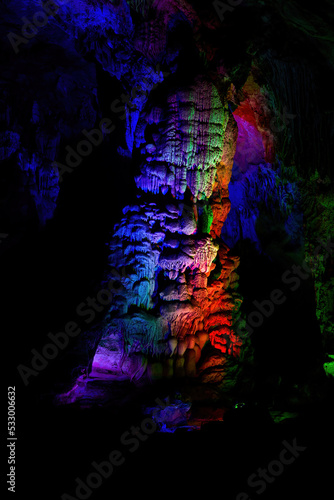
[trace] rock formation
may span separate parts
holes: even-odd
[[[141,354],[154,363],[154,356],[162,355],[167,363],[173,355],[174,370],[185,362],[185,374],[192,363],[198,363],[206,340],[222,353],[237,355],[241,344],[232,329],[233,292],[237,279],[235,271],[239,258],[229,255],[229,250],[220,238],[220,232],[229,211],[228,186],[232,168],[233,151],[237,134],[235,120],[227,108],[222,102],[215,86],[203,77],[197,76],[194,82],[186,88],[168,89],[168,94],[160,96],[160,103],[150,103],[140,114],[134,136],[134,148],[139,151],[138,167],[140,174],[135,177],[137,187],[141,193],[138,205],[127,207],[123,210],[125,217],[116,227],[110,245],[111,253],[109,263],[113,269],[126,268],[126,275],[121,278],[122,295],[116,294],[111,311],[116,313],[107,324],[93,361],[93,370],[123,371],[128,360]],[[114,346],[108,353],[108,345]],[[129,370],[137,370],[136,365]]]
[[[102,187],[105,208],[99,219],[106,232],[107,263],[101,250],[102,278],[98,271],[87,286],[99,293],[101,307],[94,323],[82,328],[83,332],[69,350],[73,356],[64,369],[64,391],[74,387],[80,371],[91,377],[147,382],[159,379],[190,380],[227,390],[243,387],[267,395],[266,376],[276,391],[282,379],[290,386],[307,383],[307,366],[321,363],[325,354],[333,352],[333,255],[322,251],[313,256],[319,238],[330,239],[333,232],[332,149],[334,101],[326,79],[331,72],[333,31],[321,8],[317,16],[294,0],[284,7],[276,0],[261,2],[248,0],[222,14],[216,3],[206,5],[194,0],[71,0],[47,3],[19,0],[3,4],[2,45],[0,158],[2,162],[0,203],[9,202],[0,219],[0,233],[10,234],[2,249],[20,248],[19,240],[31,228],[43,235],[66,219],[57,212],[77,213],[69,201],[77,186],[86,186],[81,198],[88,202],[101,171],[107,181]],[[307,261],[311,268],[300,288],[275,315],[254,311],[254,303],[263,304],[275,289],[288,296],[286,271]],[[256,328],[251,340],[241,333],[255,315],[267,321]],[[51,268],[59,257],[51,253],[45,257]],[[73,311],[79,303],[68,299]],[[82,247],[89,236],[82,232]]]

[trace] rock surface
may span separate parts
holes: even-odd
[[[76,363],[68,377],[71,383],[80,366],[95,374],[134,381],[186,379],[231,390],[238,383],[241,371],[248,387],[258,386],[265,392],[262,379],[268,370],[275,386],[281,375],[303,378],[309,363],[314,361],[313,347],[318,354],[319,337],[324,352],[333,352],[333,258],[323,250],[314,256],[318,237],[329,240],[333,235],[332,149],[334,106],[331,88],[326,88],[327,71],[332,75],[333,29],[321,6],[317,14],[294,0],[282,9],[275,0],[243,2],[226,14],[230,20],[222,20],[214,5],[194,1],[68,0],[62,3],[56,15],[48,14],[47,24],[25,30],[21,19],[36,20],[36,12],[42,9],[40,1],[12,0],[2,5],[1,46],[0,161],[1,209],[7,202],[0,219],[0,235],[10,233],[13,245],[25,227],[41,230],[57,218],[57,208],[72,196],[78,178],[98,179],[102,168],[113,173],[105,192],[110,213],[100,216],[108,230],[108,261],[104,276],[96,278],[112,298],[104,300],[100,294],[103,311],[87,334],[91,345],[85,347],[85,334],[78,339]],[[237,326],[254,312],[254,300],[268,300],[274,278],[276,289],[283,286],[278,275],[305,260],[310,264],[310,279],[293,298],[289,309],[268,319],[249,341],[241,338]],[[101,130],[101,123],[110,118],[112,131]],[[329,376],[332,370],[331,361],[323,366]],[[89,188],[81,194],[85,202],[91,193]]]

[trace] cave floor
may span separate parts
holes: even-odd
[[[140,384],[107,376],[105,380],[89,377],[80,381],[77,388],[56,404],[50,394],[33,404],[32,392],[19,402],[26,412],[20,412],[18,427],[21,436],[20,453],[29,458],[24,467],[26,477],[34,477],[38,468],[38,475],[47,492],[53,484],[53,494],[47,498],[60,498],[64,492],[75,493],[75,477],[83,479],[92,471],[92,463],[105,461],[113,450],[119,450],[125,458],[124,465],[114,468],[112,475],[94,494],[94,498],[106,499],[112,494],[138,495],[142,491],[151,497],[166,491],[174,492],[177,497],[193,494],[199,495],[198,488],[204,488],[208,494],[220,491],[227,500],[238,498],[239,492],[246,491],[251,499],[256,497],[247,484],[247,478],[260,467],[264,467],[279,456],[284,442],[296,443],[305,449],[300,456],[268,489],[268,499],[301,498],[313,492],[315,498],[325,498],[332,475],[332,463],[323,452],[327,448],[329,455],[334,445],[333,425],[334,409],[329,403],[316,403],[301,407],[296,412],[289,404],[278,409],[265,404],[243,405],[241,398],[236,409],[231,394],[224,394],[215,387],[201,386],[193,380],[171,380],[148,384]],[[169,402],[170,411],[164,415],[170,417],[169,422],[160,420],[155,431],[137,442],[138,447],[130,448],[130,440],[121,440],[125,433],[128,437],[134,428],[140,428],[144,420],[151,415],[158,402]],[[185,410],[186,416],[182,421],[181,410]],[[190,412],[186,411],[191,402]]]
[[[132,382],[125,378],[122,380],[114,375],[91,372],[88,377],[82,376],[78,378],[74,387],[69,391],[55,397],[52,401],[59,407],[78,410],[94,410],[103,411],[117,419],[130,414],[136,417],[138,421],[155,413],[156,431],[163,432],[198,431],[216,427],[222,424],[254,425],[281,424],[299,424],[319,418],[323,411],[326,419],[330,414],[334,415],[330,394],[323,394],[323,400],[306,400],[295,395],[285,399],[264,398],[254,401],[224,390],[213,384],[199,384],[196,379],[168,380],[146,383],[148,381]]]

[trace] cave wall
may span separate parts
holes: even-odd
[[[108,228],[103,276],[96,276],[91,289],[94,294],[112,284],[101,314],[77,341],[67,377],[73,383],[79,368],[95,374],[110,374],[131,379],[194,376],[203,382],[224,384],[230,370],[236,384],[246,358],[258,368],[259,379],[272,368],[278,377],[284,364],[295,366],[296,351],[303,353],[296,370],[305,366],[303,359],[312,359],[313,346],[321,344],[323,352],[333,352],[332,256],[320,252],[314,265],[313,253],[319,238],[331,239],[333,226],[332,179],[333,98],[325,77],[332,70],[330,42],[334,36],[321,8],[317,17],[295,0],[293,9],[276,1],[259,2],[247,1],[222,17],[216,7],[188,1],[63,1],[55,14],[48,12],[46,25],[22,28],[22,18],[31,20],[41,8],[37,1],[21,1],[2,4],[4,22],[1,26],[2,95],[1,172],[2,200],[1,231],[9,235],[0,250],[11,252],[32,227],[42,233],[71,206],[71,190],[89,168],[93,180],[101,168],[105,169],[103,196],[105,202],[102,226]],[[250,341],[239,335],[240,320],[246,320],[255,299],[265,299],[274,287],[267,275],[280,287],[280,276],[288,267],[306,261],[313,266],[307,281],[275,326],[273,317]],[[289,341],[281,342],[282,330]]]

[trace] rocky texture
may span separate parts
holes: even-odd
[[[23,15],[31,20],[41,8],[39,1],[7,1],[1,27],[3,72],[0,81],[2,90],[0,152],[2,185],[6,184],[9,207],[0,220],[2,232],[19,232],[22,225],[42,226],[55,216],[60,193],[64,195],[74,189],[70,181],[62,182],[62,164],[67,162],[69,144],[75,151],[84,131],[99,126],[107,107],[116,131],[105,138],[103,156],[86,155],[85,168],[92,168],[92,179],[100,162],[111,167],[117,146],[120,157],[118,168],[127,170],[130,189],[121,187],[116,169],[108,194],[112,199],[119,190],[122,200],[104,220],[110,229],[108,266],[101,287],[114,280],[104,317],[86,334],[93,340],[85,354],[83,335],[69,383],[82,365],[90,373],[135,380],[196,378],[200,382],[231,389],[241,380],[246,388],[253,388],[263,378],[272,364],[267,346],[271,346],[282,366],[276,364],[269,383],[276,387],[286,364],[297,373],[316,342],[316,328],[302,338],[303,350],[296,363],[301,328],[294,308],[294,322],[284,317],[278,327],[265,323],[262,337],[241,341],[235,327],[250,303],[269,290],[263,288],[265,270],[282,269],[294,260],[312,262],[311,281],[303,297],[315,299],[302,315],[306,324],[317,317],[325,352],[333,352],[332,257],[320,254],[315,267],[312,255],[318,237],[332,237],[332,187],[333,97],[325,82],[331,67],[333,31],[322,7],[316,13],[294,0],[286,6],[277,0],[241,2],[221,19],[213,5],[195,1],[71,0],[62,3],[56,16],[49,15],[47,25],[40,27],[14,50],[10,30],[21,33]],[[262,349],[268,357],[266,368],[259,368],[257,353]],[[252,276],[247,287],[238,288],[238,272],[242,278]],[[80,378],[79,391],[84,392],[84,384]],[[282,343],[282,330],[289,340]]]
[[[195,203],[199,199],[211,197],[217,166],[221,158],[224,136],[228,115],[225,111],[216,88],[205,79],[197,77],[193,85],[185,89],[180,89],[176,92],[168,95],[163,108],[153,107],[141,120],[136,132],[136,146],[144,148],[143,152],[146,156],[146,161],[141,167],[141,174],[136,180],[137,186],[147,192],[159,193],[159,187],[163,193],[167,193],[169,187],[172,195],[178,197],[184,194],[188,186]],[[153,128],[156,139],[152,144],[145,143],[145,131],[149,125]]]
[[[11,235],[28,225],[36,218],[42,226],[53,217],[60,189],[58,171],[53,166],[54,160],[63,161],[66,146],[79,137],[83,129],[92,129],[98,114],[98,107],[96,99],[96,74],[94,65],[85,61],[75,48],[74,43],[58,30],[55,34],[51,28],[50,42],[42,44],[38,36],[30,40],[28,45],[23,43],[17,47],[18,54],[14,54],[13,47],[3,40],[5,26],[2,26],[2,46],[1,57],[2,71],[0,80],[1,92],[1,112],[0,157],[3,162],[1,177],[7,193],[7,214],[11,214],[11,220],[8,224]],[[15,6],[9,3],[5,8],[12,9],[12,21],[20,26],[24,24],[19,16],[26,16],[30,19],[37,10],[38,2],[34,5],[30,2],[20,2]],[[13,55],[15,63],[8,57]],[[43,28],[40,33],[43,40]],[[56,68],[53,61],[57,61]]]
[[[322,343],[324,352],[330,354],[334,352],[334,309],[333,286],[334,282],[333,275],[333,242],[334,236],[333,227],[334,217],[333,188],[329,177],[321,178],[317,170],[310,179],[303,179],[301,183],[301,197],[303,209],[305,215],[304,219],[305,223],[304,229],[305,239],[305,260],[307,272],[311,275],[314,282],[315,297],[316,303],[316,315],[320,326]],[[295,167],[289,170],[288,175],[294,175]]]
[[[136,186],[149,195],[148,202],[124,208],[125,218],[116,226],[111,245],[110,264],[112,268],[126,268],[126,275],[122,279],[122,296],[115,295],[112,324],[114,328],[111,337],[118,338],[118,345],[122,347],[122,338],[125,343],[125,358],[142,355],[147,359],[159,355],[168,356],[161,366],[152,366],[150,377],[157,378],[167,370],[171,374],[194,376],[204,343],[203,337],[222,353],[238,355],[241,342],[234,336],[232,328],[233,292],[237,278],[234,271],[238,265],[238,259],[229,255],[228,249],[220,239],[220,232],[229,210],[228,187],[236,136],[236,129],[233,117],[224,107],[213,84],[201,77],[197,77],[189,88],[170,91],[159,106],[150,106],[141,112],[135,132],[135,147],[140,153],[139,167],[141,174],[136,177]],[[105,354],[99,347],[92,366],[106,369]],[[104,348],[110,337],[108,328],[101,341]],[[171,367],[167,368],[169,355],[174,357]],[[130,376],[137,376],[137,369],[133,369]],[[118,365],[118,369],[126,370],[125,364]],[[115,356],[114,350],[111,354],[111,363]],[[176,199],[170,204],[171,195]],[[225,131],[228,141],[224,142]],[[130,313],[133,308],[139,312]]]
[[[328,377],[334,377],[334,361],[329,361],[331,362],[324,363],[324,368],[325,372]],[[330,355],[328,356],[332,359],[334,359],[334,355]]]

